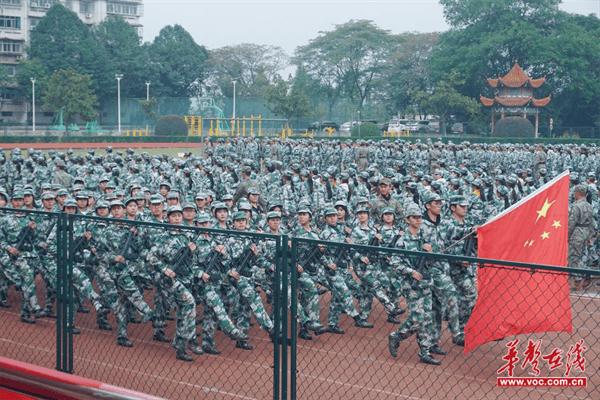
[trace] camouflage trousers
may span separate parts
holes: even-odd
[[[465,267],[459,265],[451,264],[450,271],[450,276],[457,290],[458,296],[459,328],[460,335],[464,335],[464,328],[470,316],[476,301],[477,296],[477,292],[474,273],[472,271],[473,266]]]
[[[459,329],[459,319],[457,290],[448,273],[448,264],[437,262],[430,268],[431,277],[433,282],[432,286],[433,302],[433,320],[431,336],[433,337],[435,343],[437,344],[441,337],[442,321],[443,316],[446,315],[448,319],[448,327],[454,339],[461,337],[462,333]]]
[[[237,329],[246,334],[249,330],[251,317],[253,313],[260,327],[266,331],[270,331],[273,327],[273,324],[258,293],[255,289],[254,283],[252,279],[241,275],[239,279],[235,284],[235,286],[231,286],[231,290],[236,290],[238,294],[236,297],[238,302],[236,305],[237,310],[236,325]]]
[[[152,311],[137,288],[126,267],[119,265],[116,267],[124,269],[117,271],[113,270],[108,272],[115,283],[118,295],[117,311],[116,316],[118,324],[118,337],[127,337],[127,326],[129,321],[128,308],[128,302],[132,304],[139,313],[143,315],[148,315],[152,313]]]
[[[202,298],[204,313],[202,323],[202,346],[211,347],[215,346],[214,338],[217,324],[225,334],[230,335],[237,330],[234,324],[228,315],[222,300],[219,294],[220,290],[219,286],[212,283],[208,283],[199,287],[199,293]]]
[[[382,264],[381,267],[382,268],[381,275],[381,282],[386,294],[390,300],[392,304],[397,305],[400,299],[403,295],[403,281],[401,277],[386,264]],[[386,263],[388,261],[383,261]]]
[[[33,257],[23,257],[23,254],[16,257],[10,257],[8,263],[3,266],[4,275],[7,281],[13,283],[21,290],[23,297],[21,305],[21,316],[30,316],[40,309],[37,298],[33,269],[31,265],[33,261]]]
[[[57,268],[56,259],[56,252],[46,252],[48,253],[38,255],[36,270],[40,273],[45,285],[45,307],[47,310],[51,310],[56,299]]]
[[[179,339],[188,341],[196,338],[196,302],[191,292],[183,283],[178,280],[173,280],[171,285],[164,285],[177,306],[176,323],[176,332],[174,340],[175,342]]]
[[[584,258],[585,238],[577,235],[573,235],[573,236],[569,238],[568,249],[568,268],[585,268]],[[572,274],[575,281],[580,281],[584,279],[584,276],[581,274]]]
[[[320,320],[319,297],[315,281],[308,273],[304,272],[297,275],[297,284],[299,301],[298,314],[301,325],[310,322],[317,322]]]
[[[369,265],[356,268],[356,272],[360,280],[360,286],[361,290],[358,298],[360,309],[360,318],[367,321],[372,310],[373,298],[376,298],[384,307],[388,313],[393,312],[396,308],[386,293],[382,282],[386,282],[386,278],[377,265],[369,264]]]
[[[431,281],[414,281],[410,284],[406,284],[407,301],[409,311],[407,319],[391,334],[403,340],[415,333],[417,334],[417,342],[420,350],[419,355],[422,356],[429,355],[431,347],[436,343],[431,334],[433,320]]]
[[[100,301],[100,297],[95,291],[90,280],[86,274],[82,270],[79,266],[74,265],[72,273],[72,282],[73,286],[79,294],[82,297],[91,301],[97,312],[103,307]]]
[[[359,314],[356,310],[353,303],[353,298],[349,289],[342,275],[335,272],[326,274],[327,285],[330,289],[332,295],[329,306],[328,321],[328,326],[333,326],[338,325],[340,314],[343,312],[353,318]]]

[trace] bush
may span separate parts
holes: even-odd
[[[382,131],[378,128],[376,124],[368,122],[366,123],[362,123],[359,128],[359,125],[353,127],[350,135],[354,138],[361,137],[378,136],[382,136]],[[358,131],[360,127],[360,132]]]
[[[495,127],[494,132],[494,136],[509,137],[535,137],[535,129],[532,123],[528,119],[521,117],[513,117],[506,117],[497,121]]]
[[[167,115],[159,118],[156,125],[154,135],[159,136],[188,136],[188,127],[183,117],[178,116],[174,115]]]

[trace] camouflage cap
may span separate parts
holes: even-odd
[[[159,187],[165,186],[169,188],[171,187],[171,184],[169,182],[165,181],[161,181]]]
[[[209,222],[208,223],[212,222],[212,218],[208,214],[204,213],[200,213],[196,218],[195,221],[200,224]]]
[[[137,201],[142,200],[146,200],[146,197],[144,193],[143,192],[139,192],[134,196],[133,196],[136,200]]]
[[[163,197],[159,194],[155,194],[150,197],[150,204],[160,204],[164,202],[164,201]]]
[[[76,200],[85,199],[87,200],[89,197],[86,191],[81,190],[83,191],[79,191],[75,196],[75,198]]]
[[[385,207],[387,208],[383,208],[382,213],[382,215],[387,214],[395,214],[395,210],[394,209],[390,207]]]
[[[238,211],[233,213],[232,218],[233,221],[244,219],[246,219],[246,213],[243,211]]]
[[[260,192],[258,188],[256,187],[252,187],[248,189],[248,194],[251,195],[260,195]]]
[[[168,199],[166,200],[173,199],[179,199],[179,193],[170,191],[172,192],[169,192],[166,197]]]
[[[24,194],[22,190],[15,190],[12,195],[12,199],[22,199],[24,198]]]
[[[299,210],[298,208],[297,214],[305,213],[310,215],[311,217],[312,215],[312,211],[310,209],[306,208],[300,208]]]
[[[188,209],[194,209],[192,210],[197,211],[197,209],[196,205],[190,202],[185,202],[184,204],[183,202],[182,208],[183,210]]]
[[[212,204],[212,208],[215,212],[220,209],[222,209],[229,210],[226,204],[222,202],[216,202]]]
[[[420,216],[422,215],[422,211],[418,205],[414,203],[410,203],[406,208],[405,213],[406,217],[415,216]]]
[[[181,213],[182,212],[182,208],[178,205],[174,205],[176,206],[172,206],[168,207],[167,212],[167,216],[171,215],[172,213],[179,212]]]
[[[576,192],[580,193],[585,194],[587,193],[588,189],[587,185],[581,184],[577,184],[579,185],[574,186],[573,191]]]
[[[369,211],[367,207],[359,207],[355,210],[355,214],[364,213],[369,213]]]
[[[384,177],[379,181],[379,185],[387,185],[387,186],[391,185],[391,179],[388,178],[390,177]]]
[[[23,190],[23,195],[25,196],[29,195],[30,196],[34,196],[34,191],[31,189],[28,188]]]
[[[63,209],[68,207],[72,207],[77,208],[77,204],[75,199],[71,198],[68,198],[63,204]]]
[[[125,206],[123,202],[119,200],[114,200],[110,202],[110,208],[117,207],[122,207],[124,208]]]
[[[343,200],[338,200],[334,205],[335,208],[340,207],[342,207],[346,209],[347,211],[348,207],[347,202]]]
[[[251,203],[244,202],[240,202],[237,208],[241,211],[252,211],[252,206],[249,204]]]
[[[195,199],[196,200],[204,200],[208,197],[206,193],[204,192],[200,192],[196,194]]]
[[[109,208],[109,203],[103,200],[101,200],[96,203],[95,208],[96,210],[102,208]]]
[[[423,200],[425,204],[435,201],[442,201],[442,198],[437,193],[429,192],[424,195],[424,199]]]
[[[44,200],[55,199],[55,194],[52,192],[43,192],[41,196],[41,199]]]
[[[58,190],[56,195],[59,196],[68,196],[69,194],[67,190],[63,188],[62,188]]]
[[[329,216],[333,216],[333,215],[337,216],[337,211],[336,209],[332,207],[329,207],[324,210],[324,215],[325,217]]]
[[[269,211],[266,216],[267,220],[278,218],[281,218],[281,213],[277,211]]]
[[[460,195],[450,196],[449,203],[451,205],[457,205],[466,206],[468,205],[468,201],[467,200],[464,196]]]
[[[222,196],[222,201],[231,201],[229,200],[233,201],[234,197],[234,196],[230,194],[226,194]]]
[[[133,197],[129,197],[125,200],[124,204],[127,206],[129,203],[133,202],[137,204],[137,202],[135,198]]]

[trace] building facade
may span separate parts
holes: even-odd
[[[137,29],[140,36],[142,35],[142,29],[141,18],[143,14],[143,0],[0,0],[0,62],[5,68],[9,76],[16,75],[19,62],[26,56],[26,49],[29,43],[31,33],[50,8],[58,3],[75,12],[84,23],[90,26],[98,24],[111,15],[118,15]],[[16,122],[23,123],[27,122],[31,106],[17,96],[15,90],[4,86],[0,91],[0,122]],[[40,120],[44,120],[44,115],[36,109],[36,116]]]

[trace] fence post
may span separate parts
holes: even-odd
[[[66,329],[66,337],[64,353],[66,360],[64,372],[73,373],[74,368],[73,363],[73,338],[74,316],[74,291],[72,281],[73,283],[73,250],[74,240],[73,236],[74,230],[74,215],[64,215],[68,220],[65,242],[66,246],[64,246],[66,255],[65,260],[66,261],[65,266],[65,281],[64,281],[66,297],[66,320],[67,324]]]
[[[297,383],[296,381],[297,369],[297,309],[298,305],[297,302],[298,298],[297,293],[297,273],[296,266],[297,262],[298,244],[292,237],[291,259],[290,264],[291,280],[290,325],[291,334],[290,347],[290,400],[296,400]]]
[[[57,225],[56,229],[57,241],[57,261],[56,292],[57,310],[56,333],[56,369],[60,371],[64,371],[63,364],[63,340],[66,335],[65,290],[64,278],[65,272],[65,250],[67,244],[65,238],[65,215],[61,213],[57,218]]]
[[[288,373],[287,369],[288,353],[288,314],[287,310],[288,300],[288,245],[289,237],[283,234],[282,239],[281,272],[281,300],[280,304],[281,316],[281,326],[282,330],[281,335],[281,373],[280,377],[281,381],[281,399],[284,400],[288,397],[287,379]]]

